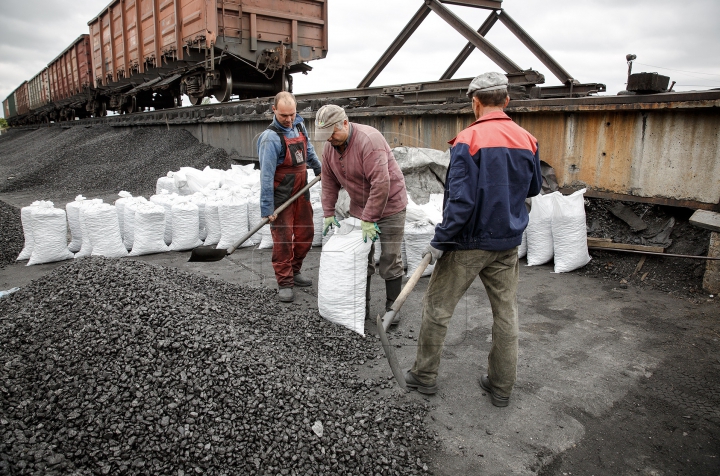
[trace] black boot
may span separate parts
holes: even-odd
[[[365,318],[366,320],[370,319],[370,298],[371,276],[367,276],[366,293],[366,303]]]
[[[399,295],[402,289],[402,276],[385,281],[386,289],[386,303],[385,307],[386,311],[390,311],[392,306]],[[391,325],[397,325],[400,320],[399,312],[395,314]]]

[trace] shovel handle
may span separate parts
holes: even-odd
[[[274,211],[273,214],[277,215],[283,211],[298,198],[309,190],[313,186],[321,180],[321,175],[319,175]],[[240,246],[244,243],[258,231],[269,222],[269,218],[265,217],[251,230],[227,250],[227,255],[231,254]]]
[[[384,315],[382,319],[382,325],[385,331],[387,330],[392,322],[393,318],[403,305],[405,301],[414,288],[429,264],[432,257],[430,253],[425,255],[412,275],[391,307],[391,310]]]

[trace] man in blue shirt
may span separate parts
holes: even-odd
[[[293,286],[312,286],[312,279],[303,276],[300,272],[304,259],[311,247],[314,231],[313,215],[309,192],[301,196],[280,214],[275,215],[274,210],[307,185],[307,167],[312,168],[318,177],[321,172],[321,165],[312,145],[309,141],[303,118],[296,113],[296,101],[293,95],[287,92],[281,92],[276,95],[272,109],[274,113],[273,123],[260,135],[257,143],[261,173],[261,216],[269,218],[273,242],[272,263],[279,289],[278,297],[281,302],[292,302],[294,298]]]

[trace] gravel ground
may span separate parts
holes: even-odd
[[[24,239],[20,218],[20,211],[16,208],[4,202],[0,201],[0,269],[6,265],[15,261],[23,247]]]
[[[358,380],[353,367],[378,356],[378,343],[328,323],[308,309],[281,307],[270,289],[243,287],[137,261],[87,258],[64,265],[0,302],[0,454],[0,474],[285,474],[423,474],[425,451],[433,444],[423,422],[428,406],[400,397],[378,397],[388,381]]]
[[[138,128],[113,128],[109,126],[88,126],[90,127],[44,128],[33,131],[13,131],[0,137],[0,192],[38,191],[38,200],[49,189],[65,196],[111,192],[126,190],[135,195],[148,196],[154,194],[157,179],[172,170],[177,170],[183,166],[201,169],[208,165],[213,168],[230,169],[231,161],[226,151],[199,143],[188,131]]]

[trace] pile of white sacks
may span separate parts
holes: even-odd
[[[81,195],[61,209],[48,201],[37,201],[21,209],[21,218],[25,240],[25,246],[16,260],[28,260],[28,265],[32,265],[88,256],[119,257],[188,250],[201,245],[211,245],[220,248],[229,248],[261,221],[260,202],[260,172],[251,165],[243,166],[234,165],[229,170],[183,168],[157,180],[156,194],[147,199],[122,191],[114,204],[105,203],[100,199],[87,199]],[[316,211],[315,236],[322,237],[322,210],[320,206],[320,184],[310,189],[311,200]],[[272,248],[272,242],[269,227],[264,227],[242,246]],[[310,181],[314,172],[308,171]]]

